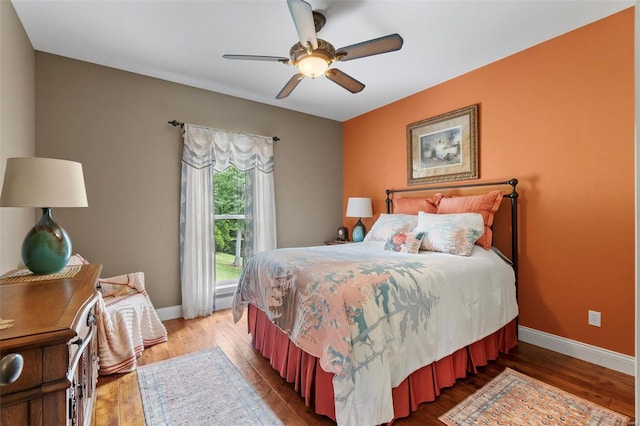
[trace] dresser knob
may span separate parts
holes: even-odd
[[[12,383],[18,379],[22,372],[24,360],[22,355],[13,353],[7,355],[0,360],[0,386],[4,386],[8,385]]]

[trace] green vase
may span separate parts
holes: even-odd
[[[354,242],[361,242],[363,241],[365,236],[366,230],[363,223],[362,223],[360,218],[359,218],[352,231],[352,238]]]
[[[71,255],[72,245],[69,237],[65,230],[51,218],[51,208],[43,208],[43,214],[41,218],[25,237],[22,247],[22,259],[26,267],[35,274],[42,275],[54,273],[60,271],[67,263]]]

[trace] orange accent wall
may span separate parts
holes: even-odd
[[[520,212],[520,325],[634,356],[634,196],[634,14],[631,8],[346,122],[343,129],[344,179],[343,192],[345,200],[350,196],[369,196],[373,198],[375,215],[384,211],[385,188],[407,188],[406,125],[472,104],[479,103],[479,172],[481,181],[519,179]],[[587,325],[588,309],[602,311],[602,328]],[[346,226],[353,227],[352,218],[345,218]],[[363,220],[369,229],[373,219]]]

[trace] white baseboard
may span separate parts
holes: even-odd
[[[215,305],[215,309],[218,310],[231,309],[233,300],[234,294],[232,293],[227,295],[216,297]]]
[[[168,307],[155,309],[161,321],[169,320],[183,317],[182,316],[182,309],[181,305],[177,305]],[[216,297],[216,310],[228,309],[232,307],[233,298],[233,294],[229,294],[221,297]]]
[[[591,345],[558,336],[548,333],[523,326],[518,326],[518,340],[535,345],[579,359],[633,376],[635,376],[635,358],[633,357]]]
[[[179,318],[183,317],[182,316],[182,305],[177,305],[175,306],[165,307],[156,309],[156,312],[161,321]]]

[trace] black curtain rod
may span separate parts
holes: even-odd
[[[167,122],[170,124],[174,126],[175,127],[179,127],[183,129],[184,129],[184,123],[182,122],[178,122],[178,121],[174,119],[174,120]],[[280,138],[276,136],[273,136],[272,138],[274,142],[276,142],[280,140]]]

